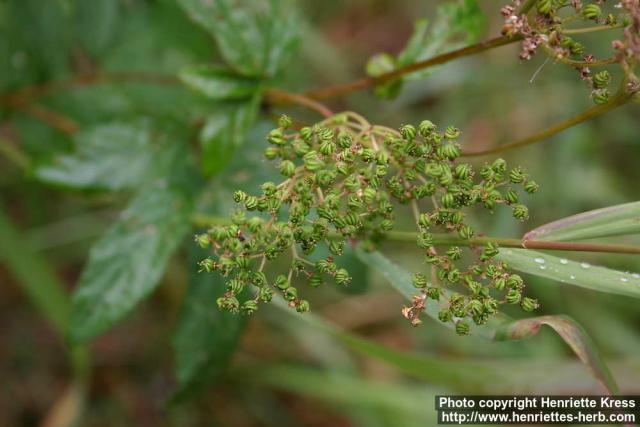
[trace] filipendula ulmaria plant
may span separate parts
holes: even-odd
[[[494,259],[499,252],[496,244],[477,247],[470,243],[476,232],[466,221],[465,208],[478,205],[492,212],[499,205],[509,206],[515,218],[523,220],[528,217],[527,207],[519,202],[519,189],[532,194],[538,187],[519,166],[509,170],[504,159],[498,159],[476,171],[470,164],[458,161],[461,151],[456,141],[460,134],[458,129],[449,127],[441,131],[427,119],[417,126],[405,125],[399,131],[371,124],[355,113],[342,113],[310,127],[292,131],[290,118],[283,116],[279,121],[279,127],[269,133],[267,139],[271,145],[265,151],[266,158],[276,162],[283,181],[262,183],[260,194],[250,194],[237,190],[233,197],[240,207],[231,217],[228,225],[216,226],[195,238],[199,245],[212,250],[212,255],[200,262],[201,271],[216,272],[227,278],[225,294],[217,301],[219,308],[233,312],[254,313],[261,302],[269,302],[277,292],[299,312],[309,311],[309,303],[294,284],[302,282],[311,287],[317,287],[329,281],[345,287],[351,280],[350,273],[336,262],[347,244],[360,243],[366,249],[375,247],[395,225],[396,212],[407,204],[415,217],[417,250],[424,254],[425,272],[418,272],[412,277],[416,293],[411,305],[402,309],[402,314],[415,326],[421,323],[420,315],[429,300],[440,306],[439,319],[444,322],[454,322],[457,333],[466,334],[469,330],[468,319],[479,325],[483,324],[505,304],[519,305],[525,312],[537,308],[536,300],[523,296],[524,284],[520,276],[510,273],[505,264]],[[434,232],[455,234],[469,249],[451,245],[442,253],[436,247]],[[291,262],[288,270],[268,277],[265,271],[266,264],[280,258]],[[309,257],[321,245],[326,246],[332,255],[312,262]],[[251,298],[241,303],[238,296],[246,289],[253,290]],[[472,255],[473,262],[461,262],[465,251]]]

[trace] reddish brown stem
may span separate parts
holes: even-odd
[[[501,36],[433,57],[426,60],[413,63],[376,77],[366,77],[344,84],[309,91],[304,94],[308,97],[315,99],[327,99],[341,96],[393,80],[403,75],[423,69],[449,62],[458,58],[475,54],[521,40],[521,36],[509,37]]]

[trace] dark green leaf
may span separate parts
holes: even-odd
[[[258,93],[250,100],[220,109],[207,118],[199,136],[202,149],[202,169],[204,174],[209,176],[221,170],[224,166],[228,165],[235,150],[244,142],[247,132],[255,120],[260,100]]]
[[[236,100],[250,97],[259,89],[259,82],[253,79],[243,77],[225,68],[217,66],[202,65],[185,68],[179,75],[181,81],[191,88],[211,99],[218,100]]]
[[[531,250],[519,249],[500,249],[499,258],[507,262],[510,268],[523,272],[563,283],[569,285],[581,287],[601,292],[623,295],[640,298],[640,275],[636,273],[629,273],[591,265],[587,263],[574,261]]]
[[[539,227],[525,234],[525,240],[551,240],[555,241],[578,240],[640,233],[640,202],[633,202],[590,211],[567,217]]]
[[[103,54],[114,40],[117,35],[120,15],[120,2],[117,0],[75,0],[75,9],[76,37],[84,49],[91,55],[96,56]]]
[[[180,4],[192,19],[213,35],[226,62],[234,69],[243,75],[259,77],[275,75],[283,66],[291,55],[297,42],[298,30],[297,20],[294,6],[287,0],[274,0],[257,2],[222,0],[179,0]]]
[[[194,267],[190,274],[189,288],[183,305],[176,330],[173,337],[173,345],[176,362],[176,375],[179,387],[173,399],[179,400],[191,392],[195,391],[213,379],[223,371],[236,348],[245,324],[245,317],[219,310],[216,304],[217,298],[223,295],[226,289],[223,280],[217,275],[197,272]],[[202,251],[193,250],[190,259],[190,265],[195,266],[197,261],[206,256]]]
[[[31,248],[26,240],[16,228],[11,224],[10,219],[0,210],[0,260],[16,278],[27,295],[38,309],[59,332],[64,331],[67,327],[70,309],[68,297],[64,284],[58,279],[48,263]]]
[[[71,339],[78,342],[84,341],[96,336],[110,328],[113,324],[125,316],[144,298],[153,291],[162,276],[166,262],[190,228],[189,218],[191,211],[191,203],[183,193],[163,180],[150,186],[142,188],[119,219],[91,249],[88,262],[83,271],[74,294],[70,326]]]
[[[116,190],[136,187],[148,180],[166,175],[178,153],[184,149],[183,144],[176,142],[171,133],[159,131],[159,125],[148,119],[135,120],[137,121],[117,122],[96,126],[83,131],[75,137],[76,153],[58,156],[51,165],[42,166],[36,170],[36,176],[40,179],[51,183],[74,188],[97,188]]]

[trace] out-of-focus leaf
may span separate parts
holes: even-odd
[[[47,262],[30,247],[27,240],[16,230],[2,210],[0,210],[0,260],[7,266],[9,270],[16,278],[24,291],[38,309],[59,332],[64,332],[69,318],[70,306],[65,287],[56,276]]]
[[[46,259],[36,252],[13,225],[8,217],[0,209],[0,260],[16,278],[18,284],[40,313],[49,321],[56,332],[63,337],[68,327],[71,309],[70,299],[64,284],[59,280]],[[89,352],[85,346],[74,346],[69,349],[69,358],[74,374],[74,380],[68,391],[56,404],[46,420],[53,418],[60,424],[46,424],[49,425],[73,425],[77,423],[84,406],[86,390],[85,383],[89,369]]]
[[[20,61],[26,63],[31,68],[37,69],[41,73],[51,78],[60,75],[68,69],[68,57],[72,44],[72,38],[71,11],[59,1],[21,0],[9,0],[7,7],[7,14],[10,18],[6,22],[6,34],[13,42],[24,47],[19,53]],[[8,61],[3,57],[3,62]]]
[[[396,68],[396,63],[394,58],[390,55],[386,53],[381,53],[371,57],[367,63],[366,68],[366,72],[369,76],[376,77],[392,71]],[[384,99],[391,99],[396,97],[402,87],[402,79],[396,79],[386,83],[376,85],[374,89],[377,97]]]
[[[102,333],[127,314],[156,287],[164,271],[165,264],[190,227],[189,218],[191,211],[191,202],[184,193],[163,181],[154,184],[141,189],[117,222],[91,248],[88,261],[82,273],[72,299],[72,309],[70,327],[70,338],[77,342],[85,341]]]
[[[592,374],[610,394],[618,394],[618,387],[615,380],[600,355],[594,343],[584,329],[572,319],[566,316],[544,316],[534,318],[518,320],[504,325],[496,330],[495,341],[526,339],[536,335],[542,326],[546,325],[552,328],[571,348],[581,361],[585,364]]]
[[[640,202],[633,202],[590,211],[567,217],[539,227],[527,233],[523,239],[527,240],[551,240],[555,241],[578,240],[620,235],[640,233]]]
[[[300,315],[292,310],[283,300],[279,299],[272,304],[290,317],[292,321],[302,322],[317,330],[323,331],[350,348],[364,355],[391,365],[400,371],[415,378],[426,381],[430,384],[446,386],[454,391],[464,393],[524,394],[532,392],[547,392],[564,386],[568,394],[575,385],[574,391],[594,390],[590,381],[582,381],[579,385],[575,384],[576,378],[582,378],[582,362],[524,360],[455,360],[396,350],[341,329],[311,312]],[[581,352],[589,352],[590,348],[582,348]],[[566,330],[572,330],[569,325]]]
[[[76,37],[80,44],[90,55],[97,56],[105,52],[114,40],[118,33],[118,25],[120,14],[120,0],[75,0],[75,19]]]
[[[222,372],[237,346],[241,334],[244,328],[246,317],[219,310],[216,304],[217,298],[223,295],[226,288],[220,276],[197,272],[194,267],[190,273],[189,288],[183,304],[177,327],[173,337],[173,345],[176,363],[176,375],[179,387],[174,396],[174,400],[178,400],[197,390]],[[194,249],[190,257],[190,265],[195,266],[197,261],[205,257],[204,251],[198,251]]]
[[[217,66],[202,65],[198,66],[193,66],[183,69],[179,75],[181,81],[191,88],[211,99],[218,100],[235,100],[251,97],[259,87],[259,82],[253,79],[241,76],[226,68]]]
[[[250,100],[223,107],[207,118],[199,136],[202,149],[202,169],[204,174],[209,176],[219,171],[229,163],[235,150],[242,145],[249,129],[255,120],[260,101],[260,97],[257,92],[254,97]]]
[[[557,281],[566,284],[585,288],[601,292],[623,295],[640,298],[640,274],[619,271],[597,266],[593,266],[584,262],[577,262],[535,251],[522,249],[501,249],[498,258],[507,262],[510,268],[523,272]]]
[[[427,19],[420,19],[415,22],[414,31],[405,48],[400,52],[395,60],[389,61],[384,55],[391,57],[387,54],[378,54],[370,60],[379,66],[372,70],[367,69],[368,74],[374,77],[381,74],[378,70],[384,65],[385,72],[428,59],[446,51],[452,50],[476,41],[480,35],[485,21],[482,11],[475,0],[455,0],[443,4],[438,7],[436,19],[430,27]],[[404,81],[422,79],[433,72],[435,68],[430,68],[411,73],[376,87],[376,94],[383,98],[392,98],[398,95]],[[388,69],[392,64],[392,68]]]
[[[422,52],[426,47],[426,41],[428,34],[429,23],[427,19],[418,19],[414,24],[414,30],[404,49],[398,54],[397,60],[399,64],[406,65],[415,62]]]
[[[369,286],[369,270],[365,264],[358,258],[355,252],[351,247],[346,246],[343,255],[339,257],[339,264],[348,270],[352,278],[351,282],[346,286],[338,288],[345,293],[350,294],[360,294],[366,292]]]
[[[436,18],[433,22],[430,31],[427,31],[427,21],[417,21],[414,32],[406,48],[398,55],[398,65],[402,66],[427,59],[441,53],[475,42],[481,34],[485,20],[482,11],[475,0],[457,0],[442,4],[438,9]],[[407,79],[418,79],[423,78],[434,70],[425,70],[409,74]]]
[[[213,35],[224,58],[233,69],[246,76],[267,77],[275,75],[282,67],[294,51],[298,36],[298,25],[294,6],[289,0],[249,1],[236,2],[229,0],[179,0],[180,4],[190,17]]]
[[[71,154],[62,155],[56,158],[52,164],[39,167],[36,171],[36,175],[39,179],[59,185],[75,188],[98,188],[112,190],[117,190],[135,187],[151,179],[166,175],[179,151],[183,149],[183,144],[175,140],[173,133],[161,131],[162,126],[152,120],[143,119],[132,121],[110,123],[93,127],[79,133],[75,138],[76,151]]]
[[[386,382],[365,380],[343,372],[322,371],[315,369],[299,367],[270,365],[272,366],[261,366],[259,370],[251,371],[244,375],[250,382],[268,386],[344,405],[351,405],[367,407],[373,409],[382,409],[389,410],[408,416],[412,419],[419,419],[425,425],[435,421],[435,409],[425,411],[425,402],[433,402],[434,394],[421,387],[393,384]]]
[[[548,316],[519,320],[514,320],[504,315],[497,315],[488,324],[481,326],[471,325],[471,333],[495,341],[499,341],[529,338],[537,334],[542,324],[550,325],[558,334],[572,349],[584,364],[593,372],[595,377],[606,386],[609,393],[615,393],[617,386],[602,359],[597,349],[585,331],[572,319],[566,316]],[[416,292],[412,286],[410,274],[378,252],[366,252],[359,247],[357,251],[360,258],[368,265],[386,277],[391,284],[395,288],[409,300]],[[438,306],[434,303],[429,303],[424,310],[427,315],[437,320]]]

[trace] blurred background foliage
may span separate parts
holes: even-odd
[[[431,320],[414,330],[399,316],[403,298],[350,253],[345,258],[355,276],[350,289],[319,289],[311,295],[314,311],[301,317],[274,304],[248,319],[221,314],[215,305],[217,278],[196,274],[192,238],[203,215],[228,214],[233,206],[231,195],[236,188],[253,191],[276,170],[261,158],[272,116],[285,112],[311,124],[318,115],[297,107],[274,107],[260,100],[264,86],[299,92],[361,77],[371,56],[382,53],[410,62],[500,34],[500,1],[406,2],[389,1],[211,2],[196,0],[0,0],[0,218],[0,368],[4,384],[0,401],[0,425],[61,426],[74,419],[81,425],[390,426],[434,424],[433,396],[438,393],[600,393],[604,391],[556,335],[545,330],[531,340],[497,343],[456,335]],[[441,66],[418,78],[405,78],[395,100],[379,100],[373,92],[361,92],[328,102],[334,111],[355,110],[374,122],[394,127],[424,119],[464,129],[464,148],[479,149],[524,136],[590,106],[588,92],[574,72],[537,56],[525,63],[517,59],[517,47],[507,46]],[[532,220],[525,224],[509,220],[509,212],[474,218],[488,236],[518,237],[531,228],[574,213],[639,199],[638,108],[626,107],[601,118],[574,128],[535,145],[504,154],[507,160],[524,165],[541,185],[540,193],[529,202]],[[551,280],[528,276],[529,293],[541,300],[540,314],[569,314],[587,329],[625,393],[640,394],[640,316],[633,299],[564,286]],[[638,256],[583,254],[578,259],[623,270],[640,271]],[[403,266],[420,262],[408,246],[390,242],[382,249]],[[415,24],[426,31],[420,52],[405,50]],[[605,51],[610,40],[600,33],[585,37]],[[208,87],[207,74],[230,80],[232,85]],[[640,243],[633,235],[615,242]],[[68,297],[79,282],[83,290]],[[107,302],[97,308],[96,294]]]

